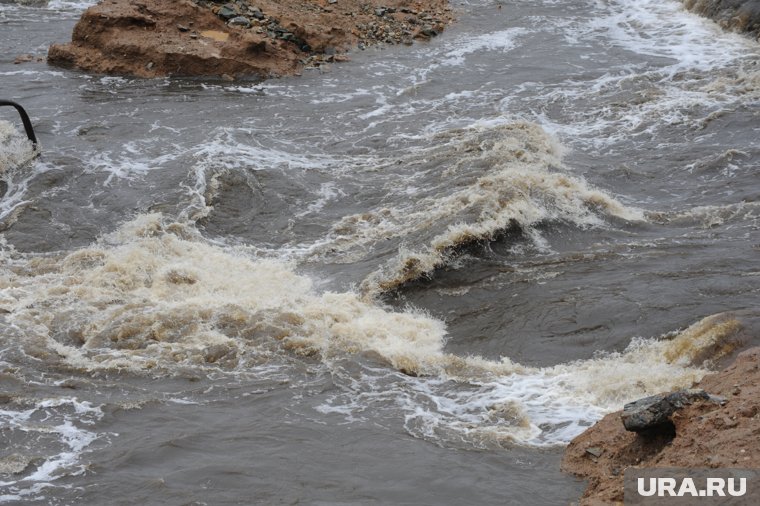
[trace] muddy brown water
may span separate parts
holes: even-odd
[[[0,212],[3,260],[0,269],[0,503],[44,504],[566,504],[579,498],[584,484],[558,471],[563,445],[595,420],[633,398],[687,384],[707,370],[688,359],[728,327],[708,320],[701,329],[678,332],[710,315],[733,310],[755,318],[760,286],[759,183],[760,80],[757,44],[682,10],[678,2],[624,1],[457,2],[459,22],[432,42],[355,52],[351,62],[263,83],[181,79],[149,80],[96,76],[35,63],[13,65],[18,53],[43,54],[50,43],[66,40],[85,2],[59,0],[42,7],[0,1],[0,97],[21,102],[32,114],[43,156],[19,165],[18,119],[0,109],[7,158]]]

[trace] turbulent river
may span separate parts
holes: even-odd
[[[0,0],[0,99],[16,100],[29,109],[43,152],[34,160],[12,109],[0,110],[0,502],[43,504],[164,504],[566,504],[579,498],[584,484],[558,472],[563,446],[601,416],[640,396],[689,384],[706,373],[708,352],[736,321],[714,315],[730,310],[754,319],[760,288],[760,64],[760,45],[692,14],[672,0],[614,0],[456,1],[458,23],[429,43],[355,51],[350,62],[264,83],[177,79],[146,80],[96,76],[35,63],[12,64],[19,53],[43,54],[50,43],[66,41],[86,2],[53,0],[43,7]]]

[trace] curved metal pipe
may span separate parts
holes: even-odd
[[[15,102],[6,100],[0,100],[0,106],[11,106],[15,108],[21,117],[27,137],[33,144],[36,149],[38,143],[35,135],[31,121],[28,115],[24,109],[21,105]]]

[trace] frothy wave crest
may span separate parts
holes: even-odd
[[[404,408],[409,433],[448,444],[455,440],[476,444],[515,441],[531,444],[553,444],[565,442],[604,413],[635,397],[689,384],[703,375],[702,363],[731,351],[731,340],[743,325],[730,315],[711,318],[664,340],[635,340],[625,352],[544,368],[527,367],[505,358],[497,362],[474,356],[459,356],[445,352],[446,326],[440,321],[415,311],[396,312],[363,298],[357,293],[318,293],[309,278],[294,272],[294,265],[251,257],[246,251],[210,243],[189,226],[170,222],[157,214],[140,216],[88,248],[58,256],[25,255],[5,247],[0,275],[0,317],[4,325],[4,353],[18,353],[14,361],[30,360],[66,370],[130,370],[137,374],[170,374],[177,368],[234,372],[247,369],[277,356],[286,355],[340,369],[341,360],[358,355],[376,357],[382,365],[368,372],[358,392],[336,397],[320,409],[351,413],[357,404],[381,395]],[[366,381],[392,382],[379,395]]]

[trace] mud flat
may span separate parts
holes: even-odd
[[[151,78],[165,76],[204,76],[265,78],[297,74],[306,66],[314,67],[345,59],[345,53],[354,48],[362,48],[375,44],[411,43],[415,40],[425,40],[437,35],[454,19],[446,0],[417,1],[403,0],[277,0],[218,2],[212,1],[108,0],[89,8],[74,28],[71,43],[51,45],[47,60],[54,65],[77,68],[90,72]]]
[[[624,471],[631,468],[760,468],[760,347],[753,347],[741,353],[731,365],[720,372],[705,376],[695,387],[709,393],[714,399],[697,401],[675,412],[670,418],[672,425],[665,429],[642,434],[626,431],[621,420],[621,411],[609,414],[571,442],[566,451],[562,465],[563,471],[588,479],[589,484],[580,504],[623,504]]]

